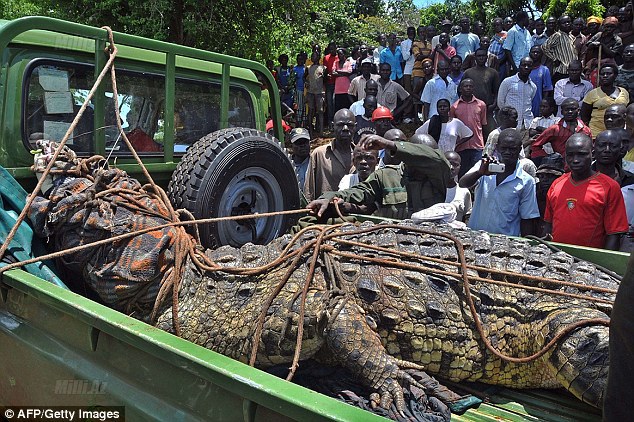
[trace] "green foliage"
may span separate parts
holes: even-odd
[[[378,16],[384,11],[383,6],[382,0],[355,0],[355,16]]]
[[[14,19],[25,16],[32,15],[43,14],[44,10],[40,4],[26,0],[0,0],[0,17],[3,19]]]
[[[359,43],[371,46],[377,46],[378,44],[376,40],[378,35],[382,34],[397,33],[403,33],[406,28],[398,23],[391,20],[376,16],[361,16],[359,20],[360,26],[360,30],[358,34],[358,39]]]
[[[294,63],[296,54],[302,50],[309,52],[315,43],[324,47],[331,41],[336,41],[340,46],[351,47],[360,44],[376,46],[376,35],[394,32],[402,36],[408,26],[435,25],[446,18],[456,21],[464,15],[483,21],[489,30],[493,17],[511,15],[520,9],[531,10],[533,6],[549,14],[559,15],[565,11],[573,16],[601,15],[605,6],[619,0],[447,0],[419,10],[411,0],[356,0],[347,2],[339,0],[221,0],[203,2],[194,0],[0,0],[0,18],[13,19],[21,16],[41,14],[95,26],[107,25],[118,31],[262,61],[286,52]]]
[[[604,3],[600,0],[571,0],[568,4],[566,8],[566,13],[572,16],[579,16],[583,17],[594,16],[602,16],[606,9],[602,3]]]
[[[581,17],[586,18],[590,16],[602,16],[606,9],[601,0],[550,0],[544,14],[544,19],[550,16],[560,16],[564,14],[567,14],[573,17]]]
[[[420,11],[420,23],[426,26],[431,25],[439,26],[441,21],[447,19],[454,21],[458,21],[459,17],[464,15],[471,16],[468,4],[459,0],[448,0],[444,2],[432,4]]]

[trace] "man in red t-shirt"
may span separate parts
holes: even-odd
[[[618,250],[622,234],[627,232],[628,225],[624,201],[619,184],[604,174],[596,172],[591,168],[592,154],[592,139],[585,134],[575,133],[567,140],[565,151],[565,160],[571,171],[555,180],[548,192],[544,219],[546,233],[552,233],[552,239],[557,242],[614,250]]]
[[[334,64],[337,57],[337,47],[335,42],[330,42],[327,48],[326,54],[323,60],[323,64],[326,69],[327,75],[325,87],[326,104],[327,112],[327,121],[330,126],[332,126],[334,115],[334,90],[336,77],[332,75],[334,68]]]

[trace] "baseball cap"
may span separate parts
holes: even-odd
[[[300,127],[301,128],[296,128],[292,130],[291,131],[289,137],[290,135],[290,143],[294,143],[301,139],[305,139],[309,141],[310,141],[310,137],[309,132],[308,130]]]
[[[450,20],[446,19],[441,22],[441,26],[448,25],[453,25],[453,22]]]

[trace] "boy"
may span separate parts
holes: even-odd
[[[468,170],[482,158],[482,152],[484,148],[483,127],[487,125],[487,107],[485,103],[473,95],[475,82],[471,79],[467,78],[461,80],[459,88],[461,94],[459,99],[452,105],[450,115],[460,120],[470,129],[473,135],[455,146],[455,151],[459,153],[462,161],[464,170]]]
[[[535,138],[542,133],[546,129],[559,121],[561,117],[556,117],[556,104],[553,98],[548,97],[541,100],[539,111],[540,112],[540,116],[533,119],[529,127],[529,135],[531,139]]]

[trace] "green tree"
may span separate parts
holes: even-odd
[[[11,0],[0,0],[0,17],[3,19],[14,19],[25,16],[42,14],[46,12],[39,3],[26,0],[27,1]]]

